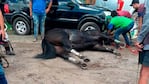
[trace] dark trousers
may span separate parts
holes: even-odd
[[[4,74],[0,75],[0,84],[8,84],[6,78]]]
[[[149,66],[149,50],[144,50],[141,52],[139,52],[139,64],[141,64],[145,66]]]

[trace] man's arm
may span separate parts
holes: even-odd
[[[0,28],[2,36],[2,40],[6,39],[5,38],[5,34],[4,27],[4,20],[1,9],[0,12]]]
[[[148,27],[149,21],[149,13],[146,13],[144,16],[143,21],[142,28],[141,28],[139,33],[138,36],[137,40],[136,45],[137,46],[139,51],[141,51],[143,47],[142,43],[147,34],[148,34],[149,30],[149,25]]]
[[[46,12],[47,14],[50,10],[52,6],[52,2],[54,1],[51,0],[50,1],[46,10]]]
[[[111,34],[113,34],[110,32],[112,32],[114,25],[110,23],[108,25],[108,32],[106,33]]]
[[[30,0],[29,5],[30,12],[30,16],[32,16],[32,0]]]
[[[138,17],[138,32],[140,32],[140,29],[141,31],[143,21],[143,17]]]
[[[146,8],[145,14],[143,18],[143,19],[142,23],[143,21],[142,28],[140,30],[140,32],[139,32],[136,44],[136,48],[137,47],[139,51],[142,51],[143,45],[142,43],[147,34],[148,34],[149,30],[149,24],[148,26],[149,22],[149,0],[146,0],[145,6]]]

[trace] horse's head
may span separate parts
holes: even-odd
[[[86,33],[91,36],[99,36],[101,32],[100,32],[96,30],[88,30],[86,31],[81,31],[85,33]]]
[[[105,44],[111,44],[108,42],[113,42],[114,41],[113,36],[109,35],[105,32],[100,32],[96,30],[90,30],[86,31],[82,31],[88,34],[88,36],[90,36],[98,39],[99,43],[103,43],[103,40]]]

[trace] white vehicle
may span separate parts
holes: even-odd
[[[133,0],[96,0],[95,2],[95,6],[103,7],[108,9],[111,10],[116,10],[121,9],[119,10],[124,10],[128,11],[132,14],[134,11],[133,7],[131,6],[130,5],[132,1]],[[144,3],[145,0],[139,0],[140,3]],[[122,3],[124,4],[121,4]]]

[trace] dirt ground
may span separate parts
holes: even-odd
[[[46,60],[38,59],[34,58],[36,55],[41,53],[41,47],[40,45],[41,41],[36,42],[36,43],[32,42],[33,38],[33,36],[32,35],[24,36],[20,36],[12,34],[9,34],[10,41],[12,42],[12,47],[13,45],[16,55],[14,56],[6,56],[10,64],[10,67],[5,69],[6,76],[9,84],[137,84],[138,75],[139,71],[137,63],[138,59],[137,55],[132,54],[128,49],[118,50],[122,55],[121,57],[118,57],[110,53],[97,51],[86,51],[80,52],[84,55],[91,59],[91,63],[88,63],[88,68],[87,70],[83,70],[78,67],[75,65],[64,60],[60,58],[50,59]]]

